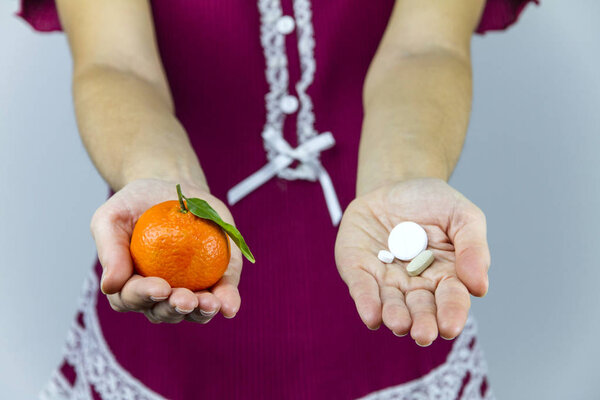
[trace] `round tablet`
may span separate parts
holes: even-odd
[[[393,262],[394,260],[394,255],[390,252],[386,250],[380,250],[378,254],[378,259],[384,263],[389,264]]]
[[[414,222],[406,221],[395,226],[390,233],[388,239],[388,246],[391,253],[397,258],[404,261],[408,261],[412,259],[428,247],[428,238],[424,229],[419,225]]]

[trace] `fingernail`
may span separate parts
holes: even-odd
[[[161,301],[162,301],[168,298],[168,296],[160,297],[150,296],[150,298],[151,300],[156,302]]]
[[[181,308],[175,307],[175,311],[181,314],[188,314],[192,312],[194,310],[188,310],[190,311],[179,309]]]
[[[101,277],[100,285],[100,289],[103,294],[106,294],[103,289],[103,283],[105,276],[105,272],[107,271],[103,270]]]
[[[378,331],[381,326],[381,324],[378,325],[372,328],[373,327],[371,327],[365,323],[365,325],[369,330],[374,331]]]
[[[232,310],[232,314],[233,315],[229,316],[224,315],[225,318],[228,319],[232,319],[237,315],[238,309],[234,309]]]
[[[439,336],[443,339],[446,340],[452,340],[455,338],[450,338],[444,337],[444,336],[440,334]]]
[[[217,311],[215,310],[208,312],[201,309],[199,309],[200,314],[205,317],[211,317],[215,315]]]
[[[482,297],[485,297],[487,294],[489,290],[489,277],[486,276],[486,290]]]
[[[398,334],[395,332],[393,332],[394,335],[398,337],[403,337],[407,336],[408,333],[402,334]]]
[[[415,342],[416,344],[421,347],[427,347],[431,345],[432,343],[431,341],[430,343],[423,345],[419,344],[416,340]]]

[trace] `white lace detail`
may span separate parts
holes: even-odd
[[[314,128],[315,117],[313,111],[313,106],[311,98],[307,95],[306,91],[313,81],[316,65],[314,54],[315,41],[312,22],[312,14],[309,0],[295,0],[293,4],[297,27],[298,43],[298,49],[300,60],[301,71],[302,71],[300,80],[296,83],[296,89],[301,105],[297,118],[297,127],[298,141],[301,144],[313,137],[317,134]]]
[[[288,61],[285,49],[285,36],[281,34],[277,31],[276,24],[277,20],[282,16],[282,9],[279,0],[259,0],[258,5],[261,15],[261,42],[263,49],[266,62],[266,66],[265,75],[270,88],[269,92],[265,95],[266,107],[266,116],[265,131],[269,128],[275,132],[282,136],[283,125],[285,116],[280,107],[281,100],[287,93],[289,76],[287,67]],[[277,156],[277,152],[269,142],[265,140],[264,145],[269,161]]]
[[[67,400],[72,398],[72,394],[73,390],[70,384],[62,374],[58,370],[54,370],[48,382],[39,395],[39,400]]]
[[[297,117],[297,137],[299,147],[294,149],[286,142],[285,148],[293,151],[281,153],[281,142],[285,142],[283,132],[285,113],[281,106],[282,99],[289,96],[288,90],[289,84],[288,61],[285,49],[285,35],[277,29],[277,22],[282,16],[281,0],[258,0],[258,6],[261,16],[261,42],[264,52],[266,64],[266,78],[270,88],[265,97],[266,105],[266,120],[262,135],[264,145],[269,163],[230,189],[227,195],[229,205],[234,204],[274,176],[289,180],[301,179],[311,181],[318,181],[321,185],[333,225],[337,225],[341,219],[342,211],[331,178],[320,162],[320,153],[324,148],[312,147],[310,152],[305,148],[300,150],[301,146],[318,135],[314,128],[314,116],[312,102],[306,91],[312,83],[316,66],[313,49],[315,45],[310,4],[309,0],[294,0],[295,25],[297,30],[301,77],[296,86],[300,108]],[[295,160],[299,164],[294,168],[290,167]],[[330,133],[326,132],[329,137],[334,138]]]
[[[487,366],[481,349],[476,338],[477,329],[475,321],[470,315],[463,331],[455,341],[445,363],[437,367],[424,376],[409,382],[372,393],[361,399],[364,400],[452,400],[457,399],[465,377],[468,373],[470,377],[468,383],[464,386],[461,398],[463,400],[495,400],[494,394],[488,384],[486,394],[482,396],[480,388],[487,375]]]
[[[267,115],[264,131],[273,131],[278,137],[283,138],[282,132],[285,115],[280,106],[282,98],[288,94],[289,81],[288,60],[285,49],[285,36],[277,30],[277,21],[283,15],[280,0],[259,0],[258,5],[261,15],[261,43],[263,47],[267,67],[265,73],[271,90],[265,95]],[[314,116],[311,99],[306,93],[307,88],[312,84],[316,64],[313,53],[314,39],[311,18],[310,3],[306,0],[294,1],[295,23],[298,34],[298,47],[301,64],[301,79],[296,85],[300,106],[297,121],[298,143],[303,143],[317,134],[314,128]],[[286,167],[277,172],[277,177],[290,180],[301,179],[316,181],[317,177],[314,170],[301,162],[296,169]],[[272,160],[280,154],[272,142],[263,137],[268,159]]]
[[[104,340],[100,327],[96,311],[96,305],[98,289],[98,280],[93,269],[84,282],[78,311],[82,313],[85,328],[80,326],[76,319],[68,332],[64,352],[64,358],[74,368],[76,375],[76,381],[73,387],[64,379],[60,371],[56,371],[38,397],[42,400],[92,400],[91,385],[98,392],[103,399],[120,400],[164,400],[164,398],[146,387],[138,380],[120,366]]]
[[[83,314],[84,328],[75,320],[68,334],[64,352],[65,359],[74,368],[76,375],[75,386],[71,385],[57,369],[39,395],[39,400],[92,400],[91,385],[104,399],[127,400],[165,400],[162,396],[150,390],[120,366],[104,340],[99,324],[96,309],[98,282],[93,270],[85,280],[79,310]],[[444,400],[456,398],[466,374],[471,378],[463,390],[462,400],[493,400],[494,396],[489,386],[485,398],[480,395],[480,387],[487,372],[487,366],[476,337],[476,323],[470,315],[462,334],[455,340],[446,362],[422,377],[403,384],[375,392],[362,399],[367,400]]]

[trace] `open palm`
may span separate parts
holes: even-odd
[[[379,188],[354,200],[345,211],[338,233],[335,249],[336,261],[340,275],[348,286],[362,320],[371,329],[376,329],[383,323],[398,336],[404,336],[410,331],[412,337],[420,346],[427,346],[435,340],[438,334],[447,339],[455,338],[464,328],[470,306],[470,293],[476,296],[485,296],[488,286],[487,271],[491,262],[486,237],[486,223],[484,213],[461,194],[439,179],[426,178],[411,180]],[[435,262],[419,276],[411,277],[406,271],[407,263],[396,259],[392,264],[385,264],[377,259],[378,250],[387,249],[387,238],[393,227],[402,221],[414,221],[425,229],[429,239],[428,249],[434,252]]]
[[[107,296],[113,310],[124,312],[131,311],[143,313],[152,323],[178,323],[184,320],[193,322],[206,323],[219,311],[227,318],[233,318],[240,308],[241,300],[238,288],[242,267],[242,261],[240,249],[231,243],[231,260],[223,277],[211,288],[194,292],[186,288],[171,287],[167,281],[158,277],[143,277],[135,273],[129,249],[132,232],[138,218],[150,207],[164,201],[177,199],[175,187],[177,182],[170,182],[154,179],[141,179],[130,183],[115,194],[95,212],[91,225],[91,229],[98,251],[98,257],[103,268],[103,278],[101,282],[101,289]],[[225,221],[234,224],[231,214],[224,204],[205,190],[197,185],[181,182],[184,193],[190,197],[198,197],[207,200]]]

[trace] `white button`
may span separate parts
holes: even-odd
[[[299,104],[298,100],[295,96],[287,95],[282,97],[280,103],[280,107],[283,112],[287,114],[291,114],[297,111]]]
[[[407,221],[396,225],[392,230],[388,238],[388,246],[391,253],[397,258],[404,261],[408,261],[414,258],[427,248],[428,242],[428,238],[424,229],[419,225],[414,222]]]
[[[282,16],[277,20],[276,24],[276,28],[278,32],[285,35],[290,33],[294,30],[295,26],[295,22],[294,19],[290,16]]]

